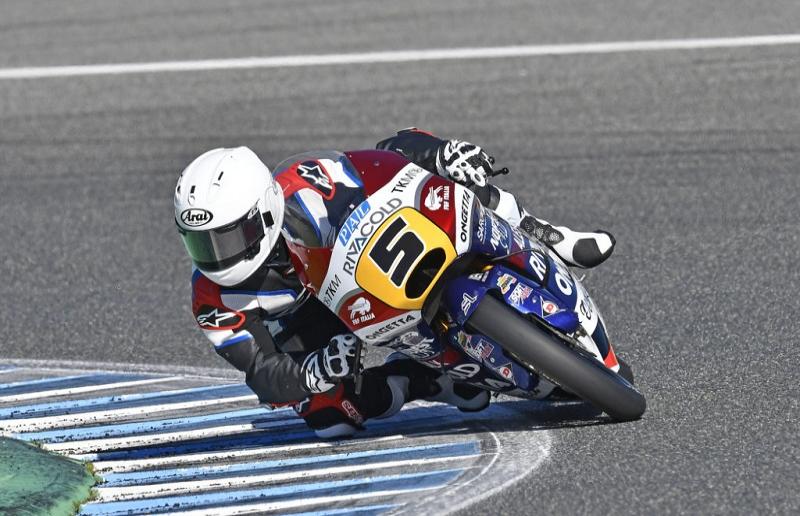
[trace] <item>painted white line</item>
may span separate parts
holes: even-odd
[[[439,486],[377,491],[371,492],[298,499],[272,502],[264,502],[249,504],[171,512],[170,514],[179,514],[187,516],[223,516],[258,513],[270,511],[284,511],[290,509],[316,505],[321,505],[328,507],[334,503],[381,497],[390,497],[424,491],[439,489]]]
[[[325,450],[320,453],[289,457],[276,457],[269,460],[250,461],[245,463],[209,464],[195,465],[173,469],[160,469],[117,474],[108,474],[103,477],[105,488],[139,485],[162,484],[201,478],[222,478],[240,475],[264,474],[275,471],[284,471],[292,467],[325,464],[331,467],[361,459],[379,461],[393,457],[397,460],[411,460],[415,458],[432,458],[446,455],[452,457],[478,453],[477,442],[469,441],[453,443],[423,444],[414,446],[382,447],[377,449],[339,450]]]
[[[225,422],[252,422],[253,418],[259,421],[279,419],[293,413],[292,409],[277,409],[270,412],[264,407],[208,413],[207,414],[165,419],[155,419],[125,423],[116,422],[106,425],[93,426],[84,428],[58,429],[48,431],[16,434],[15,437],[26,441],[36,441],[44,443],[79,441],[137,435],[148,433],[164,432],[181,428],[185,430],[204,428]]]
[[[116,405],[121,403],[134,402],[145,400],[162,400],[165,405],[176,399],[202,393],[208,394],[214,391],[238,390],[243,392],[247,390],[243,385],[231,384],[221,384],[219,385],[208,385],[183,389],[107,396],[95,398],[66,400],[28,405],[7,406],[0,409],[0,422],[9,416],[13,419],[40,412],[63,411],[70,413],[77,413],[86,408],[112,404]]]
[[[51,383],[64,382],[74,380],[85,379],[95,377],[101,377],[102,374],[93,373],[95,374],[86,374],[66,376],[60,376],[40,378],[32,380],[19,381],[0,385],[0,392],[21,387]]]
[[[257,396],[249,395],[167,404],[143,406],[101,411],[23,419],[0,420],[0,435],[9,433],[30,432],[57,428],[74,427],[107,422],[135,416],[144,416],[156,413],[247,401],[257,401]]]
[[[454,497],[449,499],[453,502],[446,505],[446,514],[455,513],[506,489],[521,480],[535,470],[542,466],[545,461],[549,456],[551,444],[550,434],[543,432],[541,438],[534,441],[538,449],[525,449],[523,456],[517,457],[517,460],[526,462],[527,468],[515,475],[506,479],[501,483],[489,489],[472,490],[473,497]],[[475,477],[461,485],[462,487],[470,484],[487,474],[490,468],[494,466],[495,462],[502,454],[502,445],[495,432],[490,432],[496,442],[497,448],[496,454],[492,461]]]
[[[20,368],[29,369],[38,373],[45,371],[51,373],[85,371],[102,371],[108,373],[118,373],[129,374],[133,373],[174,375],[179,374],[189,378],[208,378],[218,380],[230,380],[239,381],[243,379],[245,375],[233,368],[216,368],[184,366],[172,364],[154,364],[123,362],[108,362],[77,360],[60,360],[12,359],[4,359],[2,363]]]
[[[224,506],[206,507],[199,509],[177,510],[173,507],[168,514],[183,514],[203,516],[212,516],[232,514],[248,514],[279,510],[283,511],[290,509],[316,505],[324,505],[320,512],[316,512],[312,514],[349,514],[358,512],[359,506],[351,506],[347,508],[329,509],[330,505],[337,502],[347,502],[351,500],[360,500],[368,498],[390,497],[430,490],[438,489],[442,486],[427,486],[401,489],[387,489],[379,491],[328,496],[319,496],[315,498],[299,498],[269,502],[253,502],[249,499],[250,503],[230,504]],[[107,502],[97,502],[93,501],[83,506],[86,514],[139,514],[138,507],[132,510],[111,508],[106,505]],[[381,509],[395,507],[395,503],[390,505],[372,506],[371,509]],[[373,512],[369,514],[385,513],[383,511]]]
[[[52,451],[67,454],[80,454],[104,450],[115,450],[134,447],[140,447],[180,442],[189,440],[224,436],[238,434],[262,429],[305,424],[301,418],[291,418],[282,420],[259,423],[256,427],[251,423],[218,426],[199,429],[168,432],[143,434],[116,438],[106,438],[67,442],[53,443],[43,443],[42,448]]]
[[[25,401],[34,399],[74,395],[106,390],[119,389],[150,384],[181,380],[183,378],[177,377],[159,378],[122,382],[101,384],[61,389],[54,389],[15,395],[0,396],[0,403]]]
[[[342,441],[324,441],[291,445],[271,446],[255,448],[249,448],[221,452],[199,453],[174,456],[127,460],[93,462],[93,468],[98,474],[107,473],[124,473],[194,463],[218,463],[222,461],[267,456],[279,453],[286,453],[327,448],[336,448],[368,445],[397,440],[405,438],[403,434],[397,434],[373,439]]]
[[[501,432],[487,431],[496,444],[492,458],[479,473],[465,481],[451,484],[443,490],[418,498],[412,506],[405,506],[392,514],[416,514],[421,506],[432,514],[453,514],[506,489],[529,475],[542,466],[549,457],[552,441],[550,433],[545,430],[515,430]],[[494,411],[496,420],[520,421],[520,417],[527,418],[526,411],[496,402],[488,409]],[[480,420],[480,413],[475,413],[475,417]]]
[[[671,39],[543,45],[526,45],[491,47],[476,47],[397,51],[382,51],[358,53],[323,54],[175,61],[40,67],[25,67],[0,69],[0,80],[102,75],[244,69],[267,68],[304,67],[334,65],[389,63],[444,60],[483,59],[634,52],[750,47],[800,44],[800,33],[720,38]]]
[[[267,474],[217,478],[205,480],[197,479],[189,481],[173,482],[162,484],[139,485],[120,487],[97,487],[95,491],[97,495],[96,502],[129,500],[152,497],[159,497],[211,490],[227,489],[255,484],[335,475],[340,474],[392,468],[403,468],[413,466],[434,464],[469,459],[479,457],[483,454],[477,453],[465,455],[432,458],[388,461],[369,464],[361,464]]]

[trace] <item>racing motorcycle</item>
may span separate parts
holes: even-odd
[[[646,403],[613,351],[601,313],[581,283],[553,251],[482,206],[470,189],[428,172],[395,153],[371,150],[349,152],[325,151],[294,155],[279,165],[274,173],[286,200],[284,227],[293,265],[305,287],[335,313],[364,344],[391,347],[428,366],[444,370],[453,380],[511,396],[541,399],[557,390],[590,402],[617,421],[637,420],[645,411]]]

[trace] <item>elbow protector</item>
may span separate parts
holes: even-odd
[[[259,348],[250,332],[246,331],[240,331],[224,341],[215,347],[215,352],[240,371],[247,373],[249,370],[259,350]]]

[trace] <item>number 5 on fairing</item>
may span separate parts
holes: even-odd
[[[444,270],[450,265],[457,255],[449,236],[429,219],[413,208],[407,207],[399,210],[386,219],[369,239],[356,266],[355,278],[359,286],[391,307],[407,310],[413,310],[421,308],[429,292]]]
[[[391,245],[399,233],[406,228],[408,224],[402,217],[398,217],[380,236],[374,248],[369,252],[369,256],[378,267],[391,278],[392,282],[398,287],[402,285],[411,268],[425,249],[424,244],[412,230],[404,233]],[[397,257],[401,258],[398,263]]]

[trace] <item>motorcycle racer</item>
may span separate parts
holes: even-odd
[[[305,290],[291,264],[283,234],[284,193],[267,168],[249,148],[243,148],[210,150],[197,158],[181,173],[175,192],[175,216],[178,229],[195,268],[192,278],[192,309],[197,322],[219,355],[246,375],[246,382],[263,404],[292,406],[320,438],[352,435],[366,419],[392,416],[410,400],[423,399],[446,402],[464,410],[479,410],[489,405],[489,393],[468,385],[456,384],[446,375],[395,352],[384,365],[363,370],[360,391],[353,380],[357,340],[335,314]],[[481,148],[467,142],[441,139],[413,128],[379,142],[377,148],[398,153],[422,167],[450,178],[472,189],[482,203],[504,218],[540,239],[572,265],[588,267],[602,263],[613,251],[614,239],[606,232],[579,233],[562,226],[555,227],[520,208],[514,196],[488,183],[493,161]]]

